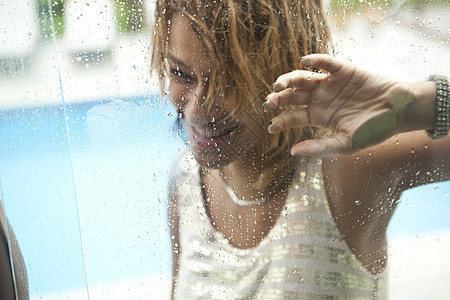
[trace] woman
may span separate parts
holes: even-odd
[[[179,298],[231,299],[346,298],[383,298],[387,251],[386,229],[401,193],[414,186],[449,179],[450,138],[431,139],[423,130],[437,138],[446,134],[449,125],[435,120],[448,115],[448,108],[435,114],[435,103],[448,104],[448,98],[436,97],[437,92],[449,90],[443,79],[413,84],[397,82],[365,71],[326,55],[331,45],[319,1],[260,0],[256,1],[157,0],[152,66],[159,72],[162,86],[168,93],[189,136],[190,148],[173,167],[169,189],[169,220],[173,252],[173,296]]]

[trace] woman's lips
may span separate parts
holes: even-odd
[[[238,126],[236,125],[222,132],[221,134],[208,137],[201,134],[192,126],[190,128],[190,134],[192,141],[193,142],[198,145],[202,147],[211,148],[217,147],[220,143],[226,142]]]

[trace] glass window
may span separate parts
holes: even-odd
[[[170,103],[170,92],[160,95],[158,78],[150,68],[155,1],[113,0],[7,0],[0,3],[0,196],[4,214],[8,242],[20,247],[26,271],[30,299],[149,299],[168,299],[170,294],[172,253],[167,211],[169,176],[174,163],[190,144],[179,123],[180,111]],[[398,1],[375,1],[332,0],[322,3],[331,33],[333,54],[358,66],[408,82],[423,81],[430,74],[447,75],[450,68],[449,29],[449,2],[420,0]],[[411,189],[403,193],[387,230],[389,294],[392,299],[427,298],[448,298],[450,294],[445,286],[450,279],[450,228],[449,181],[432,183]],[[16,269],[16,281],[23,280],[25,272]],[[170,74],[180,76],[180,70],[169,70]],[[187,71],[183,78],[184,86],[190,75]],[[435,172],[448,173],[444,166]],[[11,256],[13,264],[19,262]]]

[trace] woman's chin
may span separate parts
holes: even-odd
[[[218,169],[223,167],[234,161],[238,157],[232,157],[215,149],[215,151],[205,151],[199,147],[194,146],[190,148],[193,155],[196,160],[202,167],[210,169]]]

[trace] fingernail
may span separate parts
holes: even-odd
[[[269,111],[274,109],[275,108],[269,101],[268,103],[268,98],[266,98],[264,103],[262,104],[262,108],[264,112],[269,112]]]
[[[301,64],[305,66],[310,67],[312,66],[312,63],[310,59],[306,57],[303,57],[301,61]]]
[[[302,62],[300,61],[306,56],[301,56],[298,60],[298,63]]]
[[[277,82],[275,83],[274,83],[272,88],[273,90],[273,92],[278,92],[284,89],[285,88],[281,83]]]
[[[274,88],[275,83],[272,83],[271,85],[271,89],[273,92]]]
[[[268,126],[268,131],[269,133],[273,133],[276,131],[276,127],[275,126],[271,121]]]

